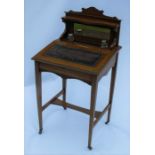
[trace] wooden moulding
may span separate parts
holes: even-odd
[[[95,21],[100,20],[103,22],[103,21],[108,23],[108,27],[111,24],[119,24],[120,22],[120,21],[117,17],[113,17],[107,16],[105,15],[103,10],[99,10],[94,7],[91,7],[87,8],[82,8],[82,11],[78,12],[79,11],[71,11],[73,10],[66,12],[66,16],[62,19],[72,18],[70,17],[74,18],[72,20],[77,18],[81,20],[86,18],[87,19],[92,19],[92,18],[94,19],[93,22],[91,20],[91,23],[95,22]]]

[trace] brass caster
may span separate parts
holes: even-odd
[[[92,150],[92,147],[90,146],[87,147],[89,148],[87,149]]]
[[[111,121],[106,121],[105,123],[106,125]]]
[[[43,129],[39,129],[39,132],[37,133],[42,134]]]
[[[66,108],[68,107],[64,107],[64,110],[68,109]]]

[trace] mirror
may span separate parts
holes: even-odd
[[[87,25],[76,23],[74,23],[74,34],[80,36],[94,38],[104,40],[110,40],[110,36],[111,30],[107,28],[94,26]]]

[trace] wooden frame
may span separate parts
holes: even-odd
[[[110,119],[112,104],[116,74],[118,58],[118,52],[121,47],[117,45],[113,48],[101,49],[100,47],[96,47],[91,45],[74,42],[69,42],[63,38],[63,37],[67,31],[66,29],[61,38],[63,39],[59,39],[51,43],[32,58],[35,62],[36,91],[38,108],[39,128],[39,134],[41,134],[43,129],[42,113],[48,106],[52,104],[61,106],[65,109],[70,108],[84,113],[89,115],[89,123],[88,144],[88,148],[92,150],[92,139],[93,129],[105,113],[108,112],[106,124],[109,124]],[[55,45],[63,45],[67,47],[70,47],[84,49],[89,49],[90,52],[102,53],[102,56],[95,66],[89,66],[60,59],[51,57],[45,55],[46,51]],[[91,86],[91,94],[90,109],[83,108],[66,102],[66,95],[67,79],[71,79],[69,78],[82,80]],[[90,23],[89,19],[95,17],[96,21],[93,20],[94,23],[100,23],[110,27],[114,26],[119,27],[120,20],[115,17],[110,17],[102,15],[103,11],[96,10],[95,8],[90,8],[82,10],[84,11],[81,13],[71,11],[66,13],[66,17],[63,18],[64,21],[69,20],[73,21],[78,20],[82,22]],[[56,94],[53,98],[43,105],[42,102],[42,88],[41,73],[44,72],[51,72],[56,74],[62,77],[62,90]],[[106,107],[101,111],[96,111],[95,109],[97,92],[98,84],[99,80],[104,76],[105,76],[110,69],[112,69],[111,76],[111,82],[110,87],[109,100]],[[62,95],[63,97],[61,101],[58,97]],[[119,35],[117,35],[117,39],[119,39]],[[82,15],[85,18],[81,18]],[[79,18],[80,15],[81,21]]]

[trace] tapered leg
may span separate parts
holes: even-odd
[[[112,105],[114,90],[115,84],[116,74],[117,68],[118,56],[117,54],[116,61],[116,62],[113,68],[112,69],[111,76],[110,91],[109,98],[109,102],[110,106],[108,112],[107,121],[104,123],[108,124],[110,121],[111,113]]]
[[[62,78],[62,85],[63,89],[62,87],[63,91],[63,101],[66,102],[66,87],[67,79],[66,78]],[[67,104],[65,104],[64,107],[65,110],[67,108]]]
[[[35,64],[35,73],[36,87],[36,92],[37,102],[38,112],[39,126],[39,134],[41,134],[43,129],[42,122],[42,91],[41,76],[41,72],[39,70],[39,65],[36,61]]]
[[[91,89],[91,100],[90,109],[90,113],[89,128],[89,133],[88,137],[89,135],[88,140],[88,147],[91,151],[92,147],[91,145],[92,141],[92,136],[93,132],[94,120],[95,109],[96,101],[97,87],[98,84],[95,82],[94,82]]]

